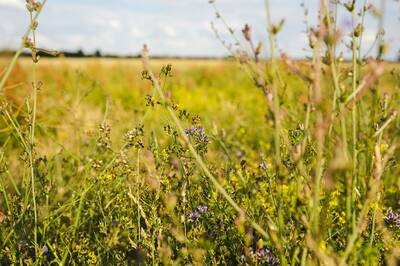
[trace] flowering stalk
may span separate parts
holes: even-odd
[[[32,197],[34,212],[34,237],[35,253],[37,257],[40,253],[38,242],[38,214],[36,201],[35,178],[34,160],[35,138],[36,117],[37,107],[37,102],[38,82],[36,72],[36,65],[38,61],[38,56],[36,52],[36,34],[37,22],[35,19],[34,13],[38,13],[42,8],[42,4],[38,3],[33,0],[29,0],[27,3],[27,8],[30,14],[30,24],[32,36],[32,41],[28,45],[31,50],[32,54],[32,59],[33,63],[32,68],[32,87],[33,85],[32,99],[33,103],[32,110],[29,110],[30,116],[30,126],[28,151],[30,168]],[[29,39],[27,37],[26,41]]]
[[[25,41],[34,29],[33,29],[32,25],[29,25],[29,26],[22,38],[20,45],[18,49],[15,53],[13,58],[7,68],[1,80],[0,81],[0,95],[1,93],[2,95],[5,84],[9,77],[16,63],[24,48],[26,48],[26,43]],[[32,18],[31,21],[36,21],[40,14],[47,0],[43,0],[41,4],[41,8],[37,10],[37,11]]]

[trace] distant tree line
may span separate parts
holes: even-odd
[[[126,55],[119,55],[107,53],[102,53],[99,49],[91,53],[86,53],[81,49],[74,51],[58,51],[58,57],[77,58],[135,58],[140,58],[141,56],[140,54]],[[158,59],[156,58],[185,59],[201,59],[206,60],[219,59],[223,59],[230,58],[230,56],[226,57],[198,56],[165,56],[159,55],[157,56],[152,56],[152,58]],[[11,50],[0,50],[0,56],[11,56],[16,52]],[[53,57],[55,56],[41,51],[38,51],[38,55],[41,57]],[[23,57],[30,57],[31,55],[30,51],[25,51],[20,55]]]
[[[91,53],[86,53],[81,49],[74,51],[59,51],[57,57],[80,58],[136,58],[140,58],[141,56],[140,54],[126,55],[119,55],[107,53],[102,53],[99,49]],[[232,56],[219,57],[207,56],[172,56],[168,55],[166,56],[160,55],[156,55],[151,58],[160,59],[166,58],[173,59],[199,59],[203,60],[222,59],[233,59]],[[5,56],[11,56],[16,52],[8,49],[3,49],[5,50],[0,50],[0,57]],[[53,57],[55,56],[39,51],[38,54],[41,57]],[[30,57],[31,53],[29,51],[25,51],[20,55],[23,57]],[[394,61],[400,62],[400,49],[397,57]],[[297,59],[302,60],[301,57]],[[393,60],[388,60],[391,61]]]

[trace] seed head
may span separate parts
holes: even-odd
[[[248,40],[250,43],[251,39],[251,29],[249,25],[247,24],[245,24],[244,28],[242,30],[243,35],[247,42]]]

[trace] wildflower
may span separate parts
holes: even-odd
[[[125,139],[127,147],[134,147],[138,149],[140,148],[144,148],[144,144],[142,138],[144,135],[144,126],[141,124],[139,124],[139,125],[132,129],[128,131],[125,135]]]
[[[99,137],[97,141],[97,145],[100,147],[107,149],[111,149],[111,140],[110,135],[111,129],[110,125],[104,122],[105,123],[100,124],[99,129]]]
[[[48,245],[44,245],[41,250],[42,254],[47,254],[49,250],[47,246]]]
[[[201,216],[201,214],[196,210],[192,211],[189,213],[189,221],[192,222],[200,218]]]
[[[29,12],[37,12],[41,9],[42,5],[41,3],[31,0],[26,0],[26,8],[27,8]]]
[[[92,162],[92,166],[94,170],[99,170],[103,167],[103,163],[104,164],[102,160],[93,160]]]
[[[207,212],[208,208],[207,206],[201,205],[197,207],[197,210],[202,214],[206,212]]]
[[[262,43],[263,42],[258,42],[257,46],[256,47],[254,52],[256,57],[257,59],[260,54],[263,46]]]
[[[201,126],[192,126],[192,127],[185,129],[185,133],[190,136],[197,135],[204,139],[207,139],[208,142],[208,140],[207,136],[205,134],[204,128]]]
[[[193,222],[199,219],[202,215],[206,213],[208,209],[208,207],[204,205],[199,205],[198,207],[189,213],[189,218],[188,216],[190,222]]]
[[[400,214],[395,212],[391,210],[389,210],[385,218],[386,223],[390,225],[393,225],[399,229],[400,229]]]
[[[205,132],[204,128],[201,126],[192,126],[192,127],[185,129],[185,134],[193,138],[195,147],[200,154],[203,154],[207,152],[207,145],[209,141],[209,139]]]
[[[245,24],[244,28],[242,30],[243,35],[246,40],[247,41],[251,41],[251,29],[249,25],[247,24]]]
[[[191,123],[195,125],[199,123],[201,119],[198,115],[193,115],[195,116],[192,116],[191,121],[192,119]]]
[[[161,71],[161,75],[164,75],[166,77],[171,77],[172,75],[172,66],[171,64],[167,64],[167,65],[162,66]]]
[[[250,262],[257,264],[267,265],[276,266],[280,265],[280,261],[279,260],[272,252],[272,251],[267,248],[260,248],[256,250],[250,249],[249,256],[249,257]],[[242,255],[241,257],[242,261],[246,259],[246,255]]]
[[[146,95],[145,98],[146,102],[146,106],[150,106],[153,107],[157,104],[160,104],[160,102],[156,101],[152,95]]]

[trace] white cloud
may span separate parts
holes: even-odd
[[[1,5],[6,6],[8,6],[18,8],[24,8],[25,6],[22,1],[16,0],[0,0],[0,7]]]
[[[177,35],[177,33],[174,27],[167,25],[163,26],[162,29],[163,33],[169,37],[176,37]]]
[[[140,38],[144,36],[143,32],[137,27],[135,26],[131,28],[130,31],[131,36],[135,38]]]
[[[121,22],[119,20],[113,19],[112,20],[108,20],[110,21],[108,22],[111,27],[115,30],[120,30],[121,28]]]

